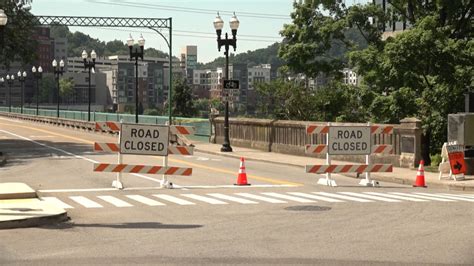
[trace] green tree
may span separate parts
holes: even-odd
[[[192,90],[187,84],[186,79],[174,79],[174,85],[173,83],[174,92],[172,100],[173,104],[173,114],[177,116],[188,117],[192,117],[196,113],[193,102],[192,95]]]
[[[0,47],[0,60],[7,70],[9,69],[12,62],[18,61],[22,64],[26,64],[33,61],[36,57],[36,48],[37,44],[31,37],[34,31],[33,20],[33,16],[30,12],[30,3],[33,1],[23,0],[0,0],[0,9],[3,9],[8,18],[7,25],[1,29],[0,36],[1,34]]]
[[[40,92],[40,96],[39,100],[43,103],[53,103],[54,100],[53,97],[56,93],[56,83],[54,77],[50,75],[44,75],[42,79],[40,81],[39,88]]]
[[[75,102],[74,101],[74,99],[72,99],[74,95],[74,82],[72,78],[61,78],[59,81],[60,95],[62,102],[67,103]]]

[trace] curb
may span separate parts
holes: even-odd
[[[67,215],[67,212],[65,212],[60,214],[48,216],[33,218],[28,218],[17,220],[12,220],[8,221],[0,222],[0,230],[3,229],[26,228],[29,227],[34,227],[51,224],[63,222],[64,222],[70,219]]]
[[[426,180],[427,187],[438,188],[444,188],[449,190],[462,191],[474,191],[474,187],[470,187],[457,184],[447,184],[431,183]],[[383,176],[379,176],[375,179],[378,181],[381,181],[411,186],[413,182],[412,180],[405,179],[394,177]],[[232,153],[217,152],[199,149],[200,148],[195,148],[195,151],[208,154],[217,155],[230,158],[234,158],[239,159],[241,156],[230,154]],[[255,161],[283,165],[301,168],[305,168],[303,166],[290,163],[275,162],[264,159],[244,158],[248,161]],[[352,175],[341,174],[344,176],[356,179],[360,179],[361,178],[356,178]]]

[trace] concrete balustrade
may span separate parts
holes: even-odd
[[[306,124],[314,124],[327,125],[327,123],[321,122],[293,121],[261,119],[233,118],[229,119],[230,129],[230,138],[232,146],[253,148],[270,152],[275,152],[295,155],[310,156],[305,154],[305,144],[325,144],[326,140],[325,135],[320,134],[310,135],[306,134]],[[401,120],[399,124],[392,124],[389,126],[394,126],[394,134],[389,135],[381,134],[374,135],[372,139],[373,145],[384,144],[388,144],[393,146],[394,150],[393,154],[385,155],[371,155],[372,162],[377,163],[390,163],[398,167],[416,167],[421,159],[421,138],[422,132],[421,121],[415,118],[409,118]],[[212,134],[210,140],[214,143],[222,143],[224,139],[224,119],[221,117],[211,118]],[[338,155],[332,157],[333,159],[363,163],[365,162],[365,156],[357,155]],[[364,126],[368,124],[364,123],[332,123],[332,125],[344,126]],[[319,158],[325,158],[324,154],[310,155]]]

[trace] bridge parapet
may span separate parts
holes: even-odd
[[[326,138],[321,134],[307,135],[306,130],[306,124],[316,124],[327,125],[326,122],[293,121],[281,120],[259,119],[237,118],[232,118],[229,120],[230,126],[230,134],[231,144],[235,146],[253,148],[266,151],[305,156],[305,145],[309,143],[316,144],[326,144]],[[394,133],[390,135],[382,134],[375,134],[372,139],[373,145],[389,144],[393,146],[393,154],[379,154],[371,155],[373,163],[381,163],[392,164],[399,167],[416,167],[421,157],[421,138],[422,132],[421,121],[415,118],[408,118],[400,121],[400,124],[390,124],[394,129]],[[221,117],[211,118],[212,133],[211,142],[216,143],[222,143],[224,139],[224,119]],[[359,155],[339,155],[334,157],[335,160],[339,160],[357,162],[364,162],[366,157]],[[349,126],[365,126],[365,123],[332,123],[332,125]],[[323,154],[314,154],[313,157],[325,158]]]

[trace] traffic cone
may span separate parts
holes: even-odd
[[[233,185],[235,185],[242,186],[249,185],[251,184],[247,183],[247,177],[246,173],[245,166],[244,158],[242,156],[240,162],[240,167],[238,175],[237,182],[237,183]]]
[[[419,166],[418,173],[417,171],[416,181],[413,187],[428,187],[425,184],[424,167],[424,160],[421,160]]]

